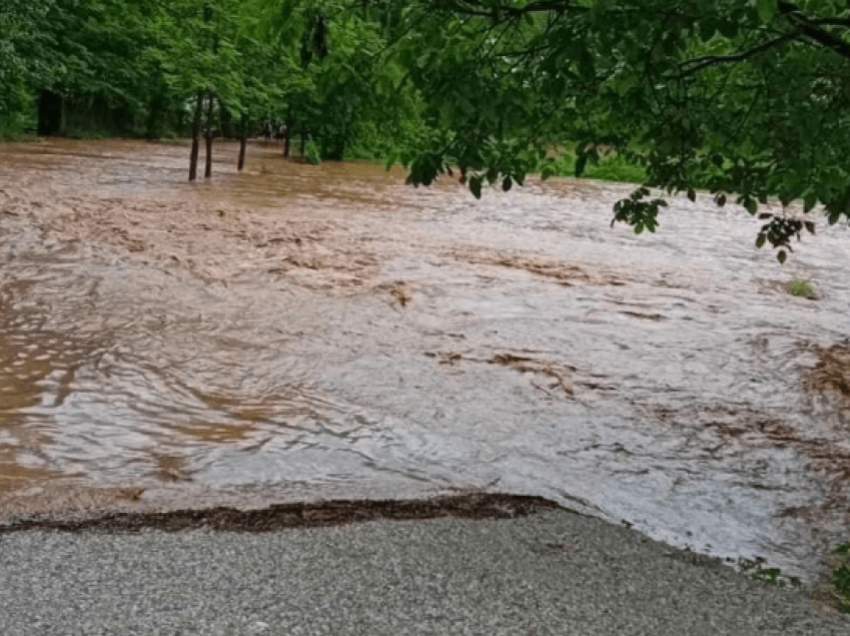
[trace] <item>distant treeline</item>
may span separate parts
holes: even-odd
[[[404,81],[404,69],[386,52],[399,37],[401,4],[376,2],[253,0],[45,0],[35,3],[23,0],[5,0],[10,6],[0,14],[0,138],[30,134],[81,137],[126,136],[154,138],[210,134],[234,137],[270,132],[309,139],[322,158],[338,159],[348,155],[382,156],[422,127],[423,103],[413,85]]]

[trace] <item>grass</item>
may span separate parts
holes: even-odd
[[[817,288],[810,280],[798,278],[793,278],[787,285],[787,290],[789,294],[793,296],[811,299],[817,299],[818,297]]]
[[[39,141],[40,139],[37,135],[28,133],[14,132],[4,131],[0,130],[0,142],[30,142]]]
[[[646,173],[642,167],[628,162],[621,156],[614,153],[600,157],[597,164],[588,163],[581,178],[630,183],[641,183],[645,181]],[[573,148],[563,148],[563,153],[556,158],[552,166],[553,176],[564,177],[575,177],[576,158]]]
[[[832,569],[831,580],[814,594],[815,599],[836,610],[841,613],[850,614],[850,541],[837,546],[828,559],[828,563]]]
[[[832,570],[830,579],[827,583],[812,594],[812,598],[826,606],[834,609],[841,613],[850,614],[850,541],[837,546],[830,556],[827,562]],[[753,560],[743,560],[740,565],[743,572],[755,571],[751,575],[754,580],[759,580],[771,585],[782,587],[789,583],[796,588],[801,586],[800,580],[796,577],[785,577],[779,568],[764,568],[764,559],[758,557]]]
[[[794,577],[789,577],[782,575],[780,568],[764,568],[765,561],[762,557],[757,557],[753,560],[741,560],[740,567],[742,571],[747,572],[755,570],[751,575],[753,580],[759,580],[771,585],[782,587],[789,583],[796,588],[801,586],[800,578]]]
[[[65,136],[69,139],[87,141],[100,141],[109,138],[118,138],[118,135],[111,135],[95,130],[70,128],[66,131]]]

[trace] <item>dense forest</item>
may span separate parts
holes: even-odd
[[[400,64],[382,52],[399,33],[398,11],[389,6],[341,2],[270,2],[266,0],[44,0],[35,4],[14,0],[10,10],[0,16],[0,81],[5,89],[0,100],[0,134],[36,133],[40,135],[164,137],[224,134],[230,138],[260,132],[264,127],[278,133],[284,128],[316,146],[312,151],[327,159],[339,159],[348,154],[383,155],[386,142],[401,143],[421,127],[421,104],[412,85],[405,85]]]
[[[531,173],[579,175],[614,156],[634,167],[643,186],[615,206],[615,220],[631,224],[637,232],[656,229],[658,212],[667,203],[651,189],[697,197],[697,189],[709,190],[719,206],[733,199],[754,215],[774,196],[785,206],[799,200],[806,211],[824,207],[831,224],[850,217],[850,108],[850,8],[841,0],[808,0],[795,3],[774,0],[270,0],[6,0],[0,18],[0,137],[26,134],[84,136],[192,137],[197,158],[199,140],[277,132],[312,160],[365,156],[408,165],[411,183],[428,184],[443,174],[461,179],[477,197],[487,183],[508,190]],[[772,244],[783,261],[794,237],[815,227],[801,217],[762,210],[764,223],[756,244]]]

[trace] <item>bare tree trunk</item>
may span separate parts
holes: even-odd
[[[243,113],[241,118],[240,139],[240,149],[238,161],[238,171],[242,171],[244,167],[246,148],[246,138],[247,140],[246,124],[247,116]]]
[[[199,92],[197,96],[196,105],[192,127],[192,144],[190,162],[189,181],[194,181],[197,176],[197,167],[199,152],[199,142],[200,130],[203,102],[203,93]]]
[[[211,178],[212,170],[212,156],[213,134],[213,115],[214,97],[211,93],[209,97],[206,121],[207,127],[205,136],[206,146],[205,179]]]
[[[285,125],[284,144],[283,155],[288,158],[290,155],[290,144],[293,126],[294,126],[294,122],[291,119],[287,120]]]

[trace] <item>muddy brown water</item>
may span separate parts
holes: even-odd
[[[303,165],[284,160],[275,145],[251,144],[246,171],[235,174],[236,146],[218,145],[213,182],[186,184],[188,149],[181,145],[53,140],[0,147],[0,516],[16,517],[101,509],[128,511],[226,505],[257,508],[276,503],[342,498],[405,499],[472,489],[540,496],[585,513],[628,524],[653,537],[722,558],[761,557],[784,571],[811,579],[826,549],[850,537],[850,285],[847,228],[837,226],[803,242],[785,267],[752,245],[759,224],[733,205],[717,210],[708,198],[674,200],[657,235],[636,237],[625,227],[610,228],[611,206],[629,186],[560,180],[475,199],[454,182],[423,190],[405,186],[402,173],[363,163]],[[822,296],[816,301],[788,296],[783,285],[793,276],[812,278]]]

